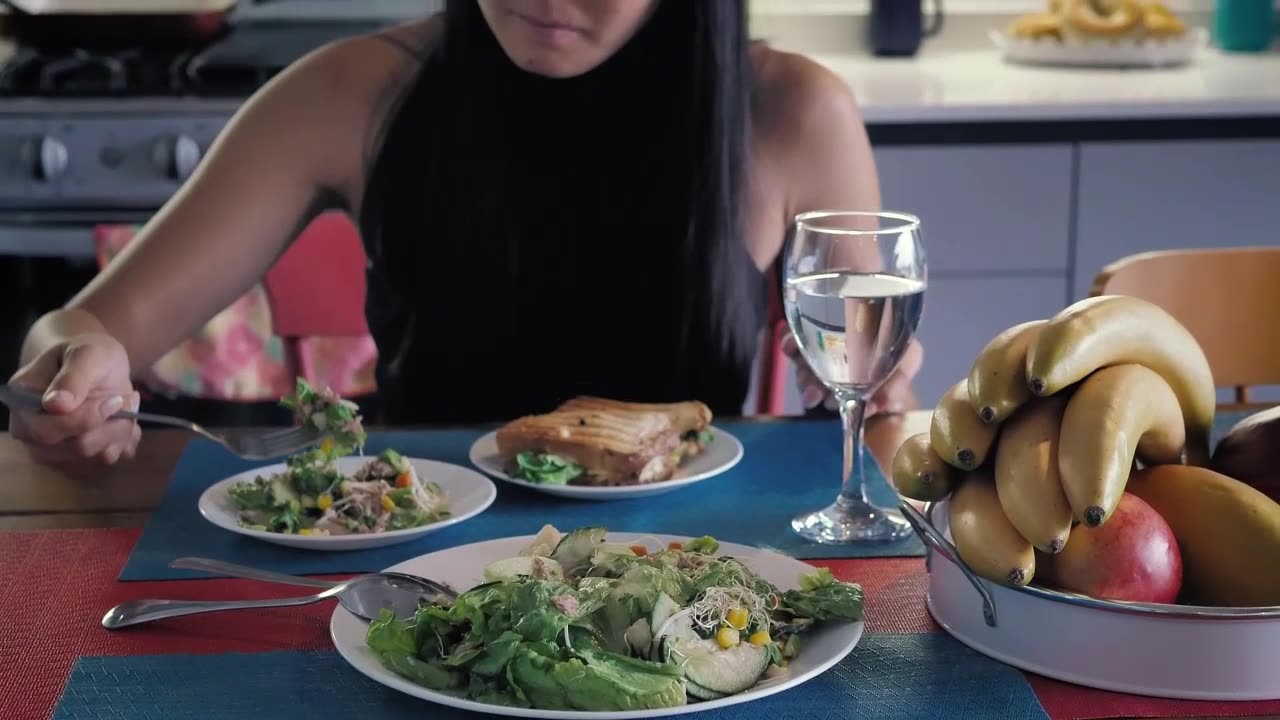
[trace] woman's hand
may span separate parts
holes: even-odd
[[[140,398],[131,385],[128,356],[122,345],[106,333],[91,333],[77,336],[51,346],[15,374],[9,385],[41,394],[44,412],[16,411],[11,412],[10,432],[26,444],[37,461],[55,465],[79,459],[94,459],[110,465],[133,456],[140,437],[140,428],[133,421],[109,420],[110,416],[122,409],[137,411]]]
[[[867,417],[882,413],[898,413],[911,409],[914,404],[914,394],[912,390],[912,381],[923,363],[923,349],[917,341],[913,338],[893,375],[884,382],[868,402],[866,411]],[[814,373],[800,352],[794,335],[787,333],[782,340],[782,350],[795,364],[798,383],[800,388],[803,407],[807,411],[820,405],[832,411],[838,410],[835,398]]]

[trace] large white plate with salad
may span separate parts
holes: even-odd
[[[396,618],[388,611],[369,624],[338,606],[331,619],[331,635],[339,654],[359,672],[395,690],[436,703],[477,712],[529,718],[651,718],[702,711],[753,701],[800,685],[834,666],[856,646],[863,632],[861,587],[836,580],[830,573],[773,552],[701,538],[608,533],[602,528],[582,528],[563,535],[549,525],[535,537],[499,539],[436,552],[397,564],[387,570],[428,577],[464,591],[457,600],[425,599],[413,618]]]
[[[477,467],[489,475],[505,482],[555,496],[581,500],[610,501],[652,496],[670,492],[720,475],[736,466],[745,453],[742,443],[730,433],[716,426],[709,426],[710,440],[701,453],[683,462],[670,479],[648,483],[628,485],[599,485],[579,484],[581,476],[567,482],[557,476],[559,468],[521,468],[510,474],[497,445],[496,432],[491,432],[477,439],[470,449],[470,460]]]

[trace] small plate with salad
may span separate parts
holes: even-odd
[[[395,617],[389,610],[369,624],[338,606],[331,619],[331,636],[341,656],[362,674],[406,694],[463,710],[530,718],[650,718],[708,710],[756,700],[802,684],[834,666],[856,647],[864,630],[862,587],[835,579],[830,572],[769,551],[702,538],[611,533],[600,527],[581,528],[565,534],[548,525],[536,536],[489,541],[436,552],[395,565],[387,570],[426,576],[464,590],[456,600],[426,599],[413,617]]]
[[[291,455],[281,463],[244,472],[215,483],[200,496],[198,509],[207,520],[225,529],[276,544],[318,550],[354,550],[386,546],[408,541],[471,518],[487,509],[497,496],[493,482],[472,469],[437,461],[406,457],[389,448],[369,457],[364,454],[365,433],[356,405],[326,390],[315,390],[299,379],[297,394],[281,401],[296,412],[301,422],[322,432],[320,445]]]

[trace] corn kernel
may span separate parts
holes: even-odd
[[[394,510],[396,506],[393,500],[387,495],[383,495],[381,499],[381,504],[384,509],[389,512]]]
[[[749,636],[748,642],[757,647],[766,645],[771,642],[771,638],[768,632],[764,631],[757,631]]]
[[[309,528],[303,528],[299,529],[297,534],[300,535],[307,536],[312,535],[312,530]]]
[[[740,644],[740,636],[738,630],[730,627],[721,627],[716,634],[716,639],[719,646],[723,649],[730,649]]]
[[[326,437],[321,441],[320,448],[321,452],[325,455],[329,455],[331,453],[334,444],[332,438]]]
[[[317,505],[318,509],[325,511],[329,510],[333,504],[333,496],[326,492],[321,494],[317,498]]]
[[[742,608],[733,608],[727,614],[727,624],[731,627],[737,630],[745,630],[749,621],[749,615],[748,611]]]

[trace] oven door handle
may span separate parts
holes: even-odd
[[[38,224],[16,223],[0,220],[0,255],[24,257],[39,257],[62,258],[77,260],[97,260],[97,249],[95,239],[96,225],[86,224],[65,225],[61,224]]]

